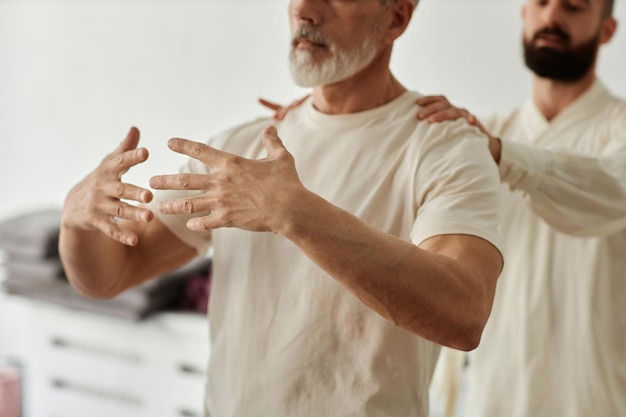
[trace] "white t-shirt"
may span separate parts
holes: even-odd
[[[425,417],[428,413],[428,388],[440,347],[391,323],[370,309],[305,256],[289,240],[271,233],[257,233],[228,228],[217,229],[209,233],[192,233],[184,227],[187,217],[155,214],[186,243],[202,252],[213,245],[213,279],[209,313],[211,345],[206,401],[206,414],[212,417],[299,416]],[[294,157],[299,176],[304,186],[370,225],[416,245],[429,237],[445,234],[472,234],[498,245],[497,217],[499,181],[497,170],[478,131],[461,121],[435,125],[417,120],[415,102],[419,95],[408,91],[390,103],[370,111],[344,115],[326,115],[315,110],[310,99],[276,124],[280,138]],[[260,134],[273,120],[261,119],[236,127],[210,141],[211,146],[253,159],[266,157]],[[183,171],[206,174],[208,168],[191,158]],[[153,207],[161,200],[181,196],[179,191],[157,192]]]
[[[551,122],[547,121],[531,100],[518,111],[486,123],[492,133],[504,139],[500,169],[504,184],[501,229],[504,241],[505,267],[498,283],[493,310],[479,347],[470,357],[469,387],[467,397],[469,417],[613,417],[626,416],[626,102],[614,98],[598,80],[589,91]]]

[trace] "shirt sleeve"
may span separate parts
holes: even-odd
[[[479,132],[477,128],[469,126],[465,121],[440,123],[442,130],[431,142],[422,155],[416,178],[416,192],[418,209],[411,236],[412,242],[418,245],[426,239],[437,235],[462,234],[479,237],[489,242],[499,250],[501,249],[498,227],[501,189],[497,168],[489,152],[486,137]]]
[[[523,144],[502,141],[502,151],[499,171],[502,181],[508,184],[512,190],[520,190],[525,193],[532,210],[557,230],[576,236],[595,236],[613,233],[626,227],[626,140],[623,136],[609,142],[600,156],[593,157],[560,150],[539,148]],[[625,135],[625,131],[614,133]],[[621,124],[626,128],[626,123]]]

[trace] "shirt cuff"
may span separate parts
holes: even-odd
[[[499,172],[501,181],[510,185],[512,189],[518,189],[526,191],[531,191],[537,189],[548,167],[550,159],[548,154],[543,149],[508,141],[501,140],[501,154],[499,166]]]

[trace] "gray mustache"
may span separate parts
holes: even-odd
[[[320,44],[324,46],[328,46],[328,43],[324,36],[321,33],[321,32],[308,26],[300,26],[292,36],[292,44],[294,44],[300,39],[306,39],[315,43]]]

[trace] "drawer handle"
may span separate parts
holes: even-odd
[[[192,410],[186,409],[180,409],[178,414],[179,414],[180,417],[201,417],[201,414]]]
[[[205,377],[206,375],[206,371],[200,367],[189,364],[183,364],[185,363],[181,364],[180,364],[178,368],[181,373],[191,375]]]
[[[124,351],[122,350],[87,342],[75,341],[61,337],[53,337],[50,342],[53,347],[60,349],[76,350],[88,354],[103,356],[105,356],[133,363],[141,363],[141,357],[139,354],[128,351]]]
[[[105,400],[121,403],[128,405],[137,407],[142,405],[142,400],[136,396],[118,391],[110,390],[100,387],[95,387],[88,384],[81,383],[77,383],[67,380],[59,378],[51,380],[52,387],[59,390],[73,391],[80,394],[94,397],[98,397]]]

